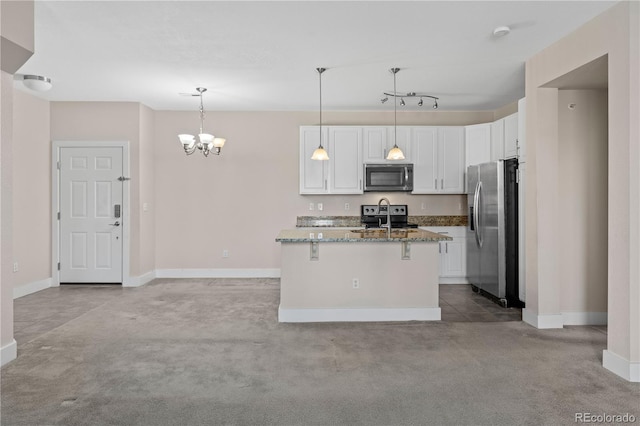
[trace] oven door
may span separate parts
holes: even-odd
[[[364,169],[365,182],[364,189],[365,192],[371,192],[376,191],[380,192],[397,191],[413,191],[413,164],[365,164]]]

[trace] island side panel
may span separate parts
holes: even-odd
[[[401,260],[401,242],[363,242],[355,243],[319,242],[319,260],[310,260],[310,243],[281,243],[282,253],[280,310],[321,309],[371,309],[375,310],[398,309],[433,308],[432,312],[437,312],[437,318],[432,316],[428,319],[439,319],[438,296],[438,242],[411,242],[411,260]],[[359,279],[359,289],[353,289],[353,278]],[[421,317],[403,319],[426,319]],[[382,317],[378,320],[390,320]]]

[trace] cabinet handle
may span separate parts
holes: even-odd
[[[449,254],[448,253],[448,243],[445,243],[445,253]]]
[[[434,189],[438,190],[437,189],[437,177],[434,181]]]
[[[441,248],[441,243],[439,243],[439,253],[442,253]]]
[[[442,178],[441,181],[441,189],[444,189],[443,180]]]
[[[324,189],[327,190],[327,179],[325,179],[324,184]]]
[[[362,179],[360,179],[359,182],[359,189],[362,189]]]

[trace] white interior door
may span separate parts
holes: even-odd
[[[59,228],[59,281],[78,283],[122,283],[123,243],[123,182],[119,180],[123,173],[123,149],[119,147],[61,147],[60,151],[59,198],[60,221]]]

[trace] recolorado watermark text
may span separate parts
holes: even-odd
[[[622,414],[611,414],[603,413],[599,414],[595,413],[582,412],[580,413],[575,413],[574,419],[575,423],[636,423],[636,417],[632,414],[628,413]]]

